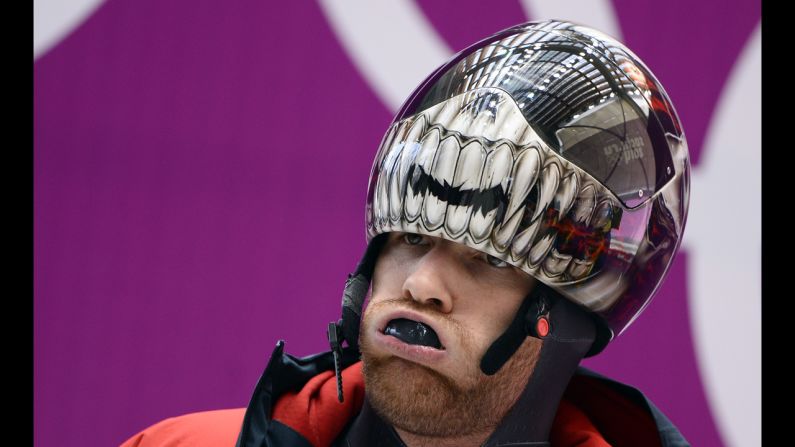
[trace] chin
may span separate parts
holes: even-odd
[[[430,436],[449,436],[470,434],[495,428],[515,402],[525,387],[537,360],[537,345],[528,342],[494,376],[487,376],[481,372],[475,358],[470,359],[469,363],[455,368],[458,375],[454,378],[436,369],[407,360],[376,349],[365,334],[361,341],[361,348],[366,395],[373,408],[384,420],[397,428],[419,435]]]
[[[459,409],[471,405],[468,401],[472,394],[460,388],[453,380],[430,368],[398,357],[370,358],[363,352],[363,372],[368,399],[375,410],[385,421],[398,428],[417,434],[437,436],[448,436],[465,432],[472,429],[470,418],[450,417],[451,412],[460,414]],[[461,423],[466,418],[469,422]]]

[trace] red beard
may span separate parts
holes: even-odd
[[[485,431],[493,431],[514,404],[525,387],[537,362],[541,341],[529,338],[502,368],[493,376],[484,375],[479,368],[479,356],[467,336],[458,340],[457,349],[467,350],[467,364],[460,366],[463,378],[453,379],[433,369],[374,349],[368,331],[372,324],[367,324],[375,313],[372,308],[367,310],[360,339],[365,385],[367,397],[375,411],[387,422],[395,427],[418,435],[439,437],[444,436],[458,436]]]

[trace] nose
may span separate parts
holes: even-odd
[[[457,268],[453,254],[440,245],[436,245],[419,258],[411,269],[403,284],[403,295],[421,304],[433,306],[438,312],[449,313],[453,310],[454,302],[454,296],[453,287],[455,283],[455,273]]]

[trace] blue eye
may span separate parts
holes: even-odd
[[[403,238],[406,243],[410,245],[418,245],[422,243],[424,238],[420,235],[413,233],[408,233],[404,234]]]
[[[490,265],[494,267],[501,268],[509,267],[511,265],[504,261],[494,256],[490,255],[486,255],[486,260]]]

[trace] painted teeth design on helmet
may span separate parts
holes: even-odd
[[[538,204],[532,218],[534,220],[538,219],[553,204],[553,200],[558,190],[561,174],[559,165],[557,163],[551,162],[546,164],[539,181],[539,186],[540,192],[538,196]]]
[[[548,276],[555,277],[562,275],[566,270],[573,258],[573,256],[559,253],[553,246],[545,259],[543,266],[545,272]]]
[[[373,199],[373,218],[375,227],[383,227],[388,213],[388,204],[386,175],[382,172],[378,176],[375,188],[376,188]],[[383,166],[383,161],[380,165]]]
[[[420,116],[415,120],[410,129],[406,138],[406,142],[402,148],[400,156],[390,177],[389,186],[390,219],[394,222],[396,222],[403,217],[403,201],[407,180],[407,175],[410,168],[414,162],[421,145],[416,143],[425,132],[426,120],[425,116]]]
[[[446,124],[439,122],[445,129],[469,139],[471,135],[477,135],[477,139],[483,140],[484,144],[501,140],[508,140],[516,144],[520,144],[516,137],[527,127],[526,121],[519,110],[513,105],[511,100],[501,91],[497,89],[483,89],[462,95],[451,102],[461,111]]]
[[[499,190],[505,196],[510,173],[513,163],[513,153],[509,144],[504,143],[488,153],[479,187],[480,191]],[[489,203],[472,210],[472,215],[470,221],[470,233],[476,243],[480,243],[487,239],[492,232],[494,224],[497,217],[501,221],[505,211],[503,202],[492,197],[487,199]],[[492,208],[492,201],[496,202]]]
[[[389,219],[389,181],[395,165],[405,143],[405,135],[409,128],[411,122],[408,121],[401,123],[395,134],[395,138],[388,147],[389,149],[381,162],[381,167],[378,169],[381,173],[378,178],[376,186],[376,193],[374,199],[374,211],[378,226],[382,226],[386,224]]]
[[[466,135],[476,135],[480,138],[493,142],[504,140],[512,142],[518,148],[539,140],[536,133],[531,129],[531,133],[524,137],[530,127],[514,101],[505,95],[502,91],[495,89],[482,89],[479,98],[481,110],[488,113],[480,113],[484,116],[483,120],[476,121],[484,125],[467,130]]]
[[[435,157],[440,141],[440,130],[433,126],[423,138],[420,143],[420,148],[416,158],[416,163],[409,168],[409,174],[407,184],[407,191],[405,199],[405,211],[406,217],[409,222],[414,222],[420,216],[427,186],[421,183],[423,176],[423,172],[430,172],[432,168]]]
[[[589,224],[591,215],[592,215],[596,204],[596,187],[592,184],[586,184],[581,191],[576,200],[572,210],[572,217],[574,221],[580,224],[587,225]]]
[[[501,107],[498,111],[495,121],[491,129],[511,129],[510,131],[502,130],[498,132],[494,131],[488,132],[484,132],[485,137],[494,140],[504,139],[514,142],[519,145],[525,145],[532,141],[537,141],[537,134],[533,133],[529,138],[523,138],[523,134],[530,127],[526,125],[526,121],[520,112],[513,108],[505,107]]]
[[[483,98],[487,103],[479,113],[475,113],[475,117],[467,133],[468,134],[482,134],[493,128],[496,121],[498,106],[497,100],[490,100],[487,98]],[[483,139],[488,140],[488,137],[484,136]]]
[[[532,212],[530,220],[530,226],[518,234],[511,245],[511,253],[514,260],[519,261],[528,253],[542,220],[540,217],[545,214],[552,202],[558,187],[560,175],[558,164],[551,162],[544,168],[536,185],[537,193],[537,201],[534,212]]]
[[[538,178],[541,162],[541,158],[538,148],[531,146],[521,152],[514,164],[514,170],[511,175],[512,183],[509,188],[509,201],[506,214],[507,219],[499,229],[495,232],[493,240],[495,246],[499,251],[503,252],[507,249],[513,238],[524,214],[525,206],[525,200]]]
[[[422,114],[430,117],[430,122],[440,126],[444,129],[451,129],[451,124],[453,120],[459,113],[461,109],[461,97],[454,101],[447,101],[442,104],[441,107],[435,107]]]
[[[402,147],[394,152],[395,156],[388,160],[389,168],[385,177],[385,181],[389,206],[387,210],[389,218],[393,221],[398,221],[401,212],[400,205],[402,202],[399,190],[399,179],[400,161],[404,156],[406,150],[410,143],[405,143]]]
[[[589,274],[595,263],[595,260],[586,260],[582,259],[572,258],[567,270],[566,273],[568,276],[575,280],[580,279],[585,277]]]
[[[572,172],[560,181],[560,185],[553,201],[553,207],[558,210],[558,220],[562,220],[566,216],[574,202],[578,191],[579,179],[575,172]]]
[[[372,203],[367,209],[370,227],[378,225],[378,218],[376,214],[381,207],[383,201],[383,197],[379,197],[380,187],[381,180],[383,176],[379,175],[379,170],[383,164],[383,161],[388,151],[384,150],[377,153],[371,173],[371,182],[370,187],[372,191]],[[394,143],[397,132],[400,127],[400,123],[394,123],[389,129],[382,142],[382,147],[389,148]],[[371,184],[374,179],[376,181],[375,185]]]
[[[460,191],[468,191],[466,194],[470,196],[476,191],[480,183],[483,167],[486,157],[486,153],[481,143],[477,140],[473,140],[462,149],[461,149],[452,186]],[[467,228],[469,217],[472,213],[470,207],[471,197],[464,197],[460,198],[464,205],[454,204],[449,199],[446,214],[445,227],[449,234],[454,237],[459,237]]]
[[[468,130],[472,127],[474,120],[477,115],[477,111],[474,104],[481,95],[475,95],[471,94],[464,95],[470,98],[467,102],[453,118],[446,129],[452,133],[459,134],[468,135]]]
[[[564,281],[575,280],[590,272],[594,264],[593,259],[581,259],[554,248],[559,229],[554,225],[570,213],[587,223],[594,212],[592,205],[598,186],[589,181],[581,182],[583,174],[569,162],[554,155],[540,141],[536,132],[524,121],[514,125],[510,136],[530,142],[521,147],[507,139],[504,125],[496,124],[500,120],[524,120],[516,105],[498,89],[484,89],[455,97],[401,123],[387,149],[393,154],[384,156],[377,185],[375,215],[379,217],[378,224],[372,231],[383,231],[389,228],[436,235],[453,239],[469,236],[478,247],[515,265],[522,265],[551,279],[565,277]],[[450,120],[449,126],[459,130],[446,129],[437,119]],[[466,136],[474,133],[481,136],[474,138]],[[462,129],[466,122],[471,128]],[[551,208],[555,215],[547,214]],[[447,112],[457,110],[456,115]]]
[[[452,182],[459,153],[459,143],[455,136],[447,136],[441,143],[437,151],[436,158],[431,173],[431,179],[440,185],[444,185],[443,191],[447,189]],[[434,230],[440,227],[444,222],[447,204],[445,193],[441,198],[435,188],[431,188],[424,202],[424,209],[422,215],[422,220],[428,230]]]
[[[554,231],[549,231],[536,242],[531,248],[527,258],[527,264],[532,268],[536,269],[549,251],[558,234]]]
[[[511,253],[512,259],[516,262],[521,261],[527,254],[532,246],[535,244],[536,234],[542,223],[542,219],[535,219],[529,226],[518,233],[511,244]]]

